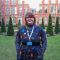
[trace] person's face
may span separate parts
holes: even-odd
[[[26,19],[26,23],[29,25],[33,25],[34,23],[34,18],[27,17]]]

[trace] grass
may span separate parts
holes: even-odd
[[[10,36],[12,37],[6,36],[4,36],[0,35],[0,60],[16,60],[16,56],[15,43],[15,37]],[[45,55],[44,58],[44,60],[60,60],[60,35],[55,35],[57,36],[48,37],[47,40],[47,49],[44,55]]]
[[[0,60],[16,60],[16,54],[15,51],[16,53],[15,48],[15,38],[14,37],[4,36],[0,36]]]
[[[60,60],[60,35],[55,36],[49,37],[47,39],[47,49],[45,55],[45,60]]]

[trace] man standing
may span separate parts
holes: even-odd
[[[46,37],[46,32],[40,27],[35,25],[36,20],[34,15],[32,13],[28,12],[25,17],[26,25],[27,26],[24,26],[20,27],[20,28],[17,33],[16,38],[16,42],[15,40],[17,54],[17,60],[43,60],[44,53],[46,49],[47,44]]]

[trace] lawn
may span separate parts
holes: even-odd
[[[0,35],[0,60],[16,60],[16,56],[15,43],[15,37],[4,36]],[[47,49],[45,53],[44,60],[60,60],[60,35],[55,35],[57,36],[47,37]]]

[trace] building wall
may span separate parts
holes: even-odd
[[[25,25],[25,18],[24,20],[25,16],[25,15],[27,11],[31,11],[30,6],[29,8],[29,4],[25,4],[24,0],[23,2],[22,0],[22,4],[19,4],[19,0],[0,0],[1,5],[0,6],[1,11],[0,9],[1,13],[2,11],[1,16],[4,17],[5,21],[5,23],[7,23],[9,19],[10,15],[12,17],[13,21],[14,24],[18,24],[18,20],[20,19],[21,20],[21,24],[24,25]],[[42,2],[39,6],[40,8],[38,12],[36,11],[35,10],[36,23],[37,25],[38,23],[41,24],[41,19],[44,17],[45,24],[47,24],[48,20],[49,13],[50,14],[52,15],[53,23],[55,23],[55,17],[58,16],[60,17],[60,2],[59,4],[58,0],[55,0],[55,3],[51,3],[51,0],[48,0],[48,3],[46,5],[45,0],[42,0]]]
[[[24,15],[25,15],[28,10],[29,12],[29,5],[24,3],[24,2],[23,0],[21,5],[20,3],[19,5],[18,0],[0,0],[1,4],[1,5],[0,9],[1,7],[2,17],[4,17],[5,21],[5,23],[8,22],[8,17],[11,17],[9,16],[13,17],[13,20],[15,20],[14,23],[15,25],[15,23],[18,24],[18,20],[20,19],[24,21],[20,23],[25,24],[24,19]],[[22,19],[22,17],[23,17],[23,18]]]

